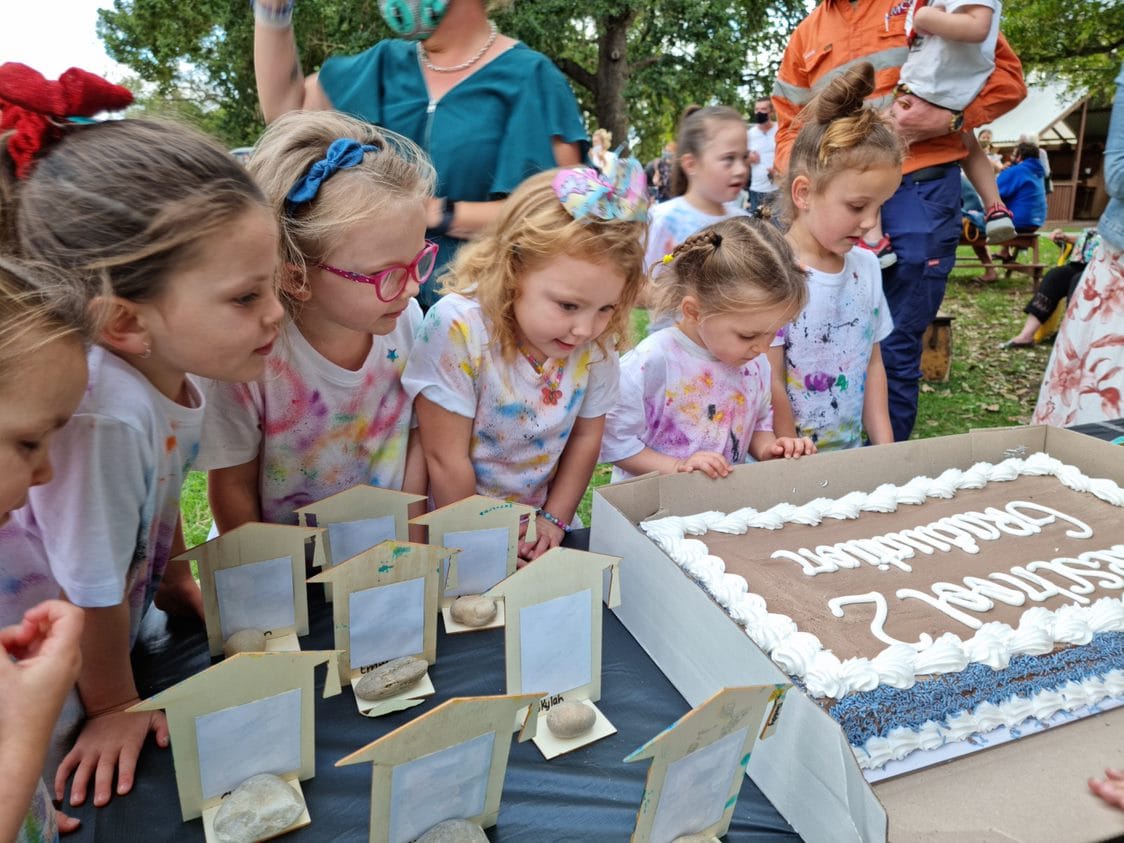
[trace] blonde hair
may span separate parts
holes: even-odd
[[[519,295],[522,275],[549,260],[563,255],[588,261],[609,263],[625,274],[625,286],[607,327],[596,342],[604,350],[603,338],[609,338],[611,346],[619,350],[627,341],[630,312],[643,280],[643,260],[647,223],[616,220],[574,219],[561,204],[551,185],[557,170],[549,170],[528,178],[508,197],[495,224],[482,236],[461,247],[450,270],[442,278],[444,292],[458,293],[476,300],[491,324],[492,340],[498,343],[504,358],[513,359],[518,345],[514,305]]]
[[[432,196],[436,178],[434,169],[418,146],[401,136],[336,111],[289,111],[271,124],[259,139],[246,165],[265,193],[272,210],[281,223],[281,259],[307,284],[307,266],[321,261],[343,240],[348,228],[381,213],[388,213],[405,202],[421,203]],[[332,142],[343,137],[378,149],[364,153],[361,164],[340,170],[325,180],[314,198],[294,208],[287,207],[286,198],[293,185],[324,157]],[[296,303],[282,288],[282,295],[291,313]]]
[[[10,371],[18,366],[21,360],[33,355],[52,343],[62,339],[71,338],[86,343],[94,330],[86,298],[80,289],[49,267],[38,265],[34,266],[5,257],[0,257],[0,389],[4,383]]]
[[[807,299],[806,275],[784,237],[772,223],[748,217],[734,217],[708,226],[685,240],[670,255],[670,262],[656,264],[653,273],[656,283],[656,313],[671,314],[677,312],[685,296],[690,295],[698,299],[702,316],[759,308],[781,307],[796,314],[805,307]]]
[[[736,110],[727,106],[706,106],[690,105],[685,108],[680,119],[677,135],[677,150],[670,177],[670,193],[674,198],[685,194],[689,186],[689,178],[682,165],[682,157],[688,153],[698,159],[712,138],[717,124],[724,123],[736,123],[745,128],[746,124],[742,115]]]
[[[813,192],[822,192],[834,177],[847,170],[865,171],[878,166],[900,167],[905,157],[905,147],[894,125],[879,112],[864,105],[864,101],[875,89],[874,68],[868,61],[852,67],[832,80],[797,116],[798,133],[792,148],[782,199],[786,215],[792,220],[796,216],[792,198],[792,184],[796,177],[803,176],[809,180]]]
[[[65,272],[71,284],[81,285],[89,297],[110,289],[114,295],[138,302],[159,296],[173,271],[193,258],[202,238],[227,228],[231,220],[253,207],[265,207],[263,195],[243,167],[217,142],[190,128],[170,122],[127,119],[86,125],[66,124],[61,140],[38,158],[33,172],[24,180],[16,181],[4,138],[0,140],[0,240],[7,251],[30,260],[49,264]]]

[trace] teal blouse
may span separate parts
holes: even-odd
[[[430,102],[413,43],[387,39],[356,56],[328,58],[319,72],[319,83],[335,108],[410,138],[429,154],[437,172],[437,194],[451,201],[486,201],[504,197],[529,176],[555,166],[552,138],[585,144],[587,134],[573,93],[562,74],[547,57],[519,43],[456,85],[435,103]],[[424,308],[436,301],[435,282],[441,267],[451,259],[462,241],[440,236],[437,270],[418,298]]]

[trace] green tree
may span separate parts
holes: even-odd
[[[1023,62],[1025,70],[1037,72],[1048,78],[1062,78],[1076,88],[1089,89],[1098,99],[1111,100],[1114,87],[1113,81],[1120,69],[1124,44],[1124,2],[1117,0],[1022,0],[1005,4],[1002,28],[1013,48]]]
[[[690,102],[720,102],[740,106],[746,98],[769,90],[788,34],[806,12],[809,0],[593,0],[578,9],[570,0],[524,0],[496,17],[502,29],[552,58],[570,80],[592,126],[609,127],[619,144],[633,134],[641,139],[641,152],[652,156],[671,134],[680,110]],[[193,100],[214,130],[231,146],[250,143],[261,129],[252,64],[252,17],[244,0],[196,0],[188,5],[170,0],[114,0],[113,8],[100,12],[99,31],[109,54],[156,88],[155,98],[166,100]],[[389,34],[379,16],[377,0],[299,0],[294,19],[303,68],[315,69],[331,54],[359,52]]]

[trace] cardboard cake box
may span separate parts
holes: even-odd
[[[752,506],[762,510],[781,502],[801,504],[819,497],[838,497],[855,490],[869,491],[883,483],[903,484],[917,476],[1044,451],[1092,477],[1107,477],[1124,486],[1124,448],[1048,426],[978,430],[967,434],[739,467],[719,483],[702,475],[648,476],[597,489],[593,505],[591,550],[621,557],[621,605],[614,611],[691,706],[699,704],[721,688],[785,682],[790,680],[726,613],[637,527],[650,518]],[[1104,767],[1124,767],[1124,708],[1119,708],[872,785],[864,777],[840,726],[808,696],[795,687],[787,696],[775,735],[756,746],[746,772],[794,828],[809,841],[957,840],[1078,841],[1101,840],[1124,834],[1124,813],[1106,806],[1087,789],[1087,777],[1103,775]]]

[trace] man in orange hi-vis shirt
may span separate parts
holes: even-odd
[[[911,124],[909,110],[900,125],[903,137],[911,144],[900,188],[882,208],[882,224],[897,256],[897,263],[883,270],[883,286],[894,323],[893,333],[880,344],[888,382],[891,423],[896,441],[908,439],[916,419],[922,335],[940,307],[960,236],[960,160],[968,155],[958,132],[951,132],[953,113],[927,108],[938,115],[939,122]],[[860,61],[870,61],[876,70],[876,89],[869,103],[880,110],[892,104],[901,66],[908,55],[905,25],[910,3],[906,0],[825,0],[797,27],[787,46],[772,95],[778,118],[776,167],[784,172],[795,133],[794,120],[801,108],[836,75]],[[1016,105],[1027,95],[1020,63],[1001,35],[996,46],[995,68],[983,90],[963,113],[962,132],[990,122]]]

